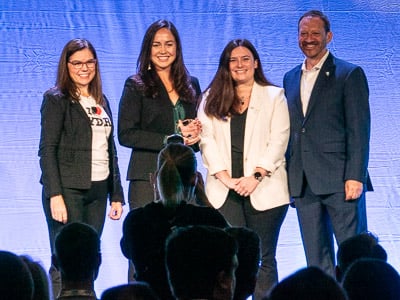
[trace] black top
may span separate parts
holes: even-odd
[[[231,139],[232,173],[232,177],[237,178],[242,177],[244,173],[243,170],[243,161],[244,141],[245,127],[247,115],[247,108],[243,114],[237,114],[232,116],[230,129],[231,131]]]
[[[165,268],[164,247],[166,238],[171,232],[172,228],[179,226],[200,225],[206,225],[224,228],[228,226],[228,224],[222,215],[216,209],[209,207],[202,207],[196,206],[183,202],[178,206],[174,212],[167,210],[161,202],[152,202],[143,207],[137,208],[129,212],[124,221],[123,228],[123,236],[121,240],[121,248],[124,255],[133,261],[135,268],[135,276],[136,280],[148,282],[161,299],[174,299],[171,294],[169,287]]]

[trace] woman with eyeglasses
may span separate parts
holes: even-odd
[[[113,135],[113,125],[112,116],[108,100],[103,93],[99,65],[96,52],[93,46],[87,39],[73,39],[66,44],[63,50],[59,61],[56,82],[54,87],[45,92],[41,108],[41,133],[39,149],[40,165],[42,171],[41,182],[43,186],[42,201],[48,227],[51,250],[53,254],[55,236],[63,225],[76,221],[85,223],[94,227],[101,236],[104,225],[108,198],[111,206],[109,216],[113,220],[120,219],[124,202],[116,151]],[[54,298],[58,295],[60,284],[59,274],[53,264],[49,270],[53,285]]]

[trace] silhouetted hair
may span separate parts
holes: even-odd
[[[189,147],[179,143],[173,143],[169,144],[161,150],[158,156],[157,187],[160,199],[166,207],[175,207],[182,201],[190,201],[194,196],[194,192],[196,181],[197,161],[194,151]]]
[[[160,29],[165,28],[169,30],[175,38],[176,46],[176,56],[174,61],[171,66],[171,79],[175,89],[179,95],[181,100],[186,102],[193,103],[197,102],[195,91],[191,83],[191,79],[188,71],[185,66],[183,57],[181,41],[177,30],[173,23],[167,20],[158,20],[150,25],[146,32],[142,42],[140,53],[137,60],[137,74],[133,77],[136,87],[143,92],[143,94],[149,97],[155,98],[160,92],[159,87],[162,83],[151,61],[151,55],[152,47],[155,35]]]
[[[389,300],[396,300],[400,299],[400,277],[397,271],[389,264],[382,260],[362,258],[356,261],[349,267],[343,278],[343,286],[347,293],[350,300],[376,300],[380,299]]]
[[[72,80],[68,70],[68,63],[71,56],[75,53],[84,49],[88,49],[93,54],[93,58],[96,59],[95,70],[95,75],[93,79],[89,84],[88,88],[91,95],[96,101],[99,105],[104,105],[104,102],[102,90],[102,83],[101,79],[99,63],[96,51],[92,44],[88,40],[81,38],[71,39],[63,48],[59,61],[56,82],[55,84],[57,89],[59,89],[64,95],[68,96],[77,101],[79,101],[80,94],[77,86]]]
[[[260,248],[260,238],[254,231],[245,227],[227,227],[225,230],[228,234],[235,238],[238,246],[238,251],[237,256],[239,264],[235,272],[236,278],[236,285],[233,300],[245,300],[253,294],[254,292],[261,257]]]
[[[373,234],[369,232],[365,232],[349,238],[344,241],[339,245],[337,255],[337,268],[336,272],[337,280],[341,281],[343,275],[346,271],[350,265],[358,259],[363,258],[371,258],[380,259],[386,262],[387,258],[387,254],[385,250],[382,246],[378,244],[378,238]]]
[[[201,173],[202,172],[196,171],[196,184],[194,192],[195,204],[199,206],[205,206],[212,207],[212,205],[209,201],[205,191],[205,185],[203,177]],[[176,143],[184,144],[184,138],[179,134],[173,134],[167,137],[167,144]],[[156,190],[155,200],[159,198],[158,190]],[[190,199],[187,199],[188,202],[191,203]],[[154,184],[154,179],[152,183]]]
[[[101,300],[157,300],[159,299],[148,283],[144,282],[136,281],[131,283],[117,286],[109,288],[102,293]]]
[[[330,22],[328,18],[325,14],[318,10],[311,10],[309,11],[308,11],[301,16],[298,22],[298,31],[300,28],[300,22],[301,22],[303,18],[310,17],[315,17],[319,18],[323,21],[324,25],[324,28],[326,33],[330,32]]]
[[[100,239],[96,230],[89,225],[77,222],[73,222],[63,226],[61,230],[56,237],[55,242],[55,254],[57,262],[57,266],[61,273],[64,279],[77,281],[89,279],[95,279],[92,276],[97,274],[101,259],[100,246]]]
[[[23,261],[20,257],[13,253],[6,251],[0,251],[0,299],[7,299],[31,300],[33,296],[34,288],[34,284],[31,273],[27,265]]]
[[[48,278],[47,273],[43,267],[39,262],[35,261],[30,257],[25,255],[19,256],[27,266],[31,273],[32,279],[33,279],[34,289],[32,300],[50,300],[50,291],[49,287],[50,287]]]
[[[269,295],[268,300],[294,300],[292,299],[301,300],[346,300],[347,298],[344,291],[336,281],[336,280],[317,267],[306,267],[308,268],[303,268],[284,279],[272,288]]]
[[[189,226],[175,229],[168,237],[166,243],[166,265],[168,273],[168,277],[174,296],[179,299],[211,299],[217,279],[218,274],[222,272],[229,274],[232,270],[234,266],[234,257],[237,252],[237,247],[235,239],[228,234],[222,229],[209,226]]]
[[[251,52],[258,65],[255,70],[254,77],[255,82],[263,86],[273,85],[265,76],[264,74],[260,57],[256,49],[251,42],[246,39],[234,39],[227,44],[221,54],[219,61],[219,65],[216,73],[210,84],[206,89],[207,95],[207,101],[204,109],[207,116],[212,116],[218,119],[223,119],[232,114],[236,113],[235,108],[235,104],[240,103],[240,99],[236,93],[235,88],[235,83],[231,76],[229,63],[230,65],[231,54],[234,49],[238,47],[245,47]]]

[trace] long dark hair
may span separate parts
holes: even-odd
[[[194,152],[191,148],[180,143],[171,143],[161,150],[158,157],[157,183],[157,187],[160,199],[166,207],[175,207],[182,201],[186,201],[190,202],[194,196],[194,192],[196,183],[197,160]]]
[[[133,78],[138,89],[142,91],[146,96],[154,98],[159,94],[159,88],[162,83],[151,61],[151,50],[155,35],[160,29],[165,28],[169,30],[175,38],[176,44],[176,57],[171,66],[171,72],[170,76],[175,89],[183,101],[194,103],[196,102],[196,97],[194,89],[191,84],[191,81],[189,73],[185,66],[183,57],[181,41],[177,30],[173,23],[167,20],[158,20],[149,26],[142,41],[141,50],[137,62],[137,73]]]
[[[223,119],[235,112],[234,108],[236,103],[240,101],[235,91],[235,83],[231,76],[229,66],[232,50],[238,47],[245,47],[252,53],[254,60],[258,62],[258,66],[255,70],[254,77],[255,82],[263,86],[274,85],[265,77],[259,55],[252,43],[246,39],[234,39],[227,44],[221,54],[217,71],[215,75],[207,89],[208,90],[207,101],[205,105],[205,112],[208,116],[212,116],[219,119]]]
[[[59,60],[56,82],[55,84],[57,89],[59,89],[63,94],[68,96],[77,101],[79,101],[80,94],[78,88],[72,80],[69,74],[68,67],[68,62],[71,56],[76,52],[85,49],[89,49],[93,56],[97,61],[95,65],[95,75],[93,79],[89,85],[89,92],[96,101],[96,103],[103,105],[104,103],[103,95],[102,90],[102,82],[101,80],[99,64],[96,51],[92,44],[88,40],[81,38],[77,38],[69,41],[64,47]]]

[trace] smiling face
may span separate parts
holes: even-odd
[[[96,67],[94,63],[90,63],[94,61],[94,56],[92,52],[87,48],[77,51],[69,57],[68,64],[68,69],[70,77],[82,94],[88,96],[88,88],[90,83],[95,76],[96,72]],[[76,68],[76,66],[79,66],[79,63],[83,63],[80,68]]]
[[[152,45],[151,52],[151,59],[152,63],[157,71],[165,70],[170,69],[172,64],[176,58],[176,41],[173,35],[169,29],[165,28],[162,28],[156,32]]]
[[[238,46],[232,50],[229,62],[229,70],[232,77],[236,84],[252,84],[254,81],[254,76],[255,70],[258,66],[258,61],[254,59],[254,56],[248,48],[242,46]]]
[[[300,48],[308,60],[312,61],[314,65],[323,57],[327,50],[327,44],[331,41],[332,37],[332,32],[326,32],[325,30],[324,23],[321,18],[317,17],[306,17],[301,20],[299,24],[298,43]]]

